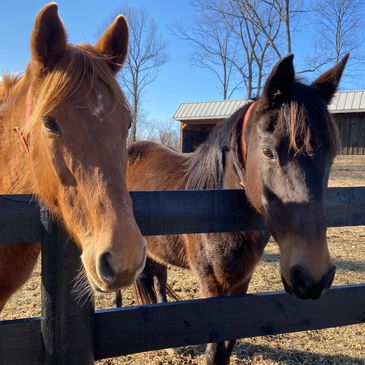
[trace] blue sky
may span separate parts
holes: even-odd
[[[191,63],[191,57],[192,49],[190,45],[171,34],[169,28],[174,22],[179,22],[188,27],[193,20],[194,12],[188,0],[135,0],[124,2],[134,7],[144,6],[156,22],[160,33],[167,40],[169,60],[161,69],[157,80],[146,89],[143,98],[143,108],[149,119],[163,120],[170,119],[180,102],[214,100],[221,99],[214,77],[208,71],[193,67]],[[19,72],[23,71],[29,59],[29,42],[34,19],[39,10],[48,1],[32,0],[2,0],[0,4],[0,72]],[[64,22],[71,43],[95,43],[99,29],[122,2],[113,0],[73,0],[58,0],[60,15]],[[305,31],[296,33],[293,40],[295,58],[295,62],[298,69],[303,66],[304,55],[303,50],[308,48],[312,36],[310,27],[306,27]],[[364,80],[359,80],[353,88],[365,88]]]

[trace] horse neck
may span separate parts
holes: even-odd
[[[29,159],[22,146],[18,134],[12,130],[16,127],[23,128],[25,123],[25,115],[26,93],[24,86],[16,95],[10,95],[7,99],[3,100],[4,114],[0,116],[0,165],[2,173],[0,175],[0,194],[25,194],[33,192],[33,183]],[[9,107],[4,106],[7,103],[11,103]]]
[[[233,156],[228,152],[226,152],[225,162],[224,167],[223,184],[222,189],[242,189],[244,185],[243,180],[243,171],[239,171],[241,167],[232,160]]]
[[[225,189],[236,188],[235,176],[233,172],[233,167],[230,161],[230,153],[226,151],[215,148],[206,143],[202,145],[190,156],[185,164],[187,167],[186,176],[186,184],[185,189]]]

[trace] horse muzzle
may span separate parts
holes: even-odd
[[[318,299],[324,292],[330,288],[333,282],[335,275],[336,267],[332,266],[322,277],[320,280],[316,281],[305,268],[299,265],[294,265],[290,271],[290,284],[286,281],[282,274],[281,278],[284,286],[287,293],[294,295],[300,299]]]

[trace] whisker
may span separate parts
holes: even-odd
[[[75,296],[75,299],[81,307],[85,305],[93,299],[94,295],[94,293],[88,282],[86,274],[83,265],[80,265],[78,271],[78,272],[73,280],[74,284],[72,292]]]

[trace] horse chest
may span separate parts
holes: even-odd
[[[221,284],[236,285],[238,282],[245,281],[251,276],[254,269],[262,254],[265,244],[262,243],[266,240],[266,234],[263,233],[259,234],[247,233],[230,233],[202,235],[201,239],[202,249],[201,261],[199,266],[204,270],[205,269],[206,273],[211,272]]]

